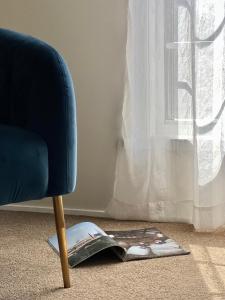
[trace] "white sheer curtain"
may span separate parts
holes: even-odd
[[[166,221],[185,222],[193,224],[197,230],[213,230],[225,224],[225,165],[224,161],[225,143],[225,31],[224,26],[225,8],[225,0],[129,0],[129,7],[127,49],[126,59],[127,63],[127,74],[123,108],[122,127],[122,143],[118,150],[118,155],[113,198],[107,209],[108,214],[114,218],[159,221]]]

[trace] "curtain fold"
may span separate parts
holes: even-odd
[[[224,163],[225,143],[225,115],[224,111],[225,101],[225,34],[224,25],[225,19],[224,0],[129,0],[128,33],[126,53],[126,64],[127,70],[122,117],[122,136],[123,142],[118,149],[118,153],[113,197],[107,208],[107,213],[113,218],[157,221],[182,222],[193,224],[198,231],[211,231],[225,224],[225,167]]]

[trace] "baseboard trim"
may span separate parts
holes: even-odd
[[[8,204],[10,205],[0,206],[0,210],[11,211],[19,211],[30,212],[49,213],[53,213],[53,207],[47,206],[40,206],[24,205],[12,204]],[[107,216],[104,210],[81,209],[75,208],[66,208],[65,206],[64,211],[64,213],[67,215],[87,216],[94,217],[99,217],[103,218],[107,217]]]

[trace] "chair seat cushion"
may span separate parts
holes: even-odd
[[[29,200],[43,198],[46,194],[48,187],[48,152],[46,143],[40,136],[35,133],[13,126],[0,125],[0,205]]]

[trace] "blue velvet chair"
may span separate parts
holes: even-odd
[[[59,243],[61,264],[64,283],[64,287],[70,287],[64,216],[62,200],[63,195],[74,191],[76,180],[76,123],[75,98],[72,80],[68,69],[62,57],[54,48],[39,40],[29,36],[4,29],[0,29],[0,151],[0,205],[38,199],[46,197],[53,197],[53,202],[57,234]]]

